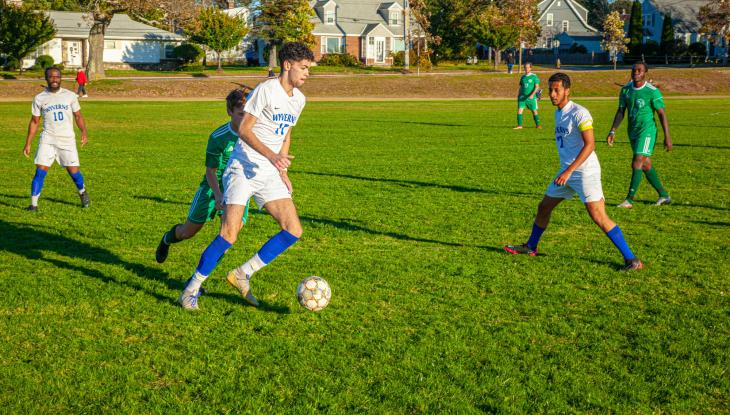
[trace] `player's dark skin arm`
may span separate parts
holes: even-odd
[[[656,111],[660,121],[665,136],[664,143],[664,147],[666,151],[672,151],[672,142],[669,129],[668,120],[664,107]]]
[[[31,116],[28,127],[28,131],[25,145],[23,150],[23,154],[24,154],[26,158],[30,156],[30,152],[32,141],[37,131],[40,124],[40,116]]]
[[[565,185],[572,174],[576,169],[582,165],[595,149],[595,142],[593,130],[592,128],[585,131],[581,134],[584,145],[576,158],[571,165],[556,178],[554,182],[556,185],[563,186]]]
[[[256,151],[268,159],[280,172],[285,171],[290,166],[293,155],[275,153],[265,145],[259,139],[252,130],[257,120],[257,118],[249,113],[246,113],[239,129],[239,136],[242,140]]]
[[[607,137],[607,142],[609,146],[612,146],[614,141],[616,129],[620,126],[625,114],[625,107],[620,107],[617,111],[615,115],[613,123],[609,133]]]
[[[88,141],[88,134],[84,119],[80,111],[77,111],[73,113],[74,115],[75,121],[78,127],[81,132],[81,146],[84,147]]]

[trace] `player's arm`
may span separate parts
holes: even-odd
[[[25,145],[23,150],[23,154],[27,157],[30,157],[30,152],[32,141],[38,129],[40,122],[40,116],[32,115],[29,122],[27,136]]]
[[[565,185],[574,171],[583,164],[595,149],[595,143],[592,120],[587,122],[580,127],[582,138],[584,145],[580,152],[572,164],[555,179],[555,184],[561,186]]]
[[[223,202],[222,204],[223,197],[221,189],[218,181],[217,174],[217,168],[206,167],[205,176],[208,184],[214,194],[214,198],[216,203],[216,208],[220,210],[223,209]]]
[[[88,134],[85,122],[80,110],[73,113],[75,120],[76,124],[81,132],[81,143],[82,147],[85,146],[88,141]]]
[[[666,151],[672,151],[672,142],[669,129],[668,120],[666,113],[664,108],[659,108],[661,109],[656,110],[658,116],[665,136],[664,143],[664,147]]]
[[[607,136],[607,142],[609,146],[612,146],[614,141],[615,135],[617,129],[620,125],[624,117],[625,113],[626,107],[620,105],[615,115],[612,126]]]
[[[534,99],[535,95],[537,92],[539,85],[539,80],[538,78],[534,84],[533,83],[533,88],[529,96],[529,99]]]
[[[285,138],[279,153],[281,155],[286,156],[289,154],[289,150],[291,141],[291,132],[292,128],[288,128]],[[288,173],[287,169],[283,169],[285,170],[279,172],[281,176],[290,193],[292,193],[293,189],[290,179],[288,177]]]
[[[247,111],[239,128],[239,136],[242,140],[256,151],[265,157],[280,171],[286,171],[290,164],[293,157],[292,155],[275,153],[260,141],[253,131],[253,127],[258,119]]]

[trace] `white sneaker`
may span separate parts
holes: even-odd
[[[201,294],[199,290],[195,293],[185,290],[184,289],[178,299],[178,303],[186,310],[195,311],[199,310],[197,302],[198,298]]]
[[[666,197],[659,197],[659,198],[655,204],[655,206],[657,206],[668,205],[672,203],[672,201],[670,197],[668,196]]]
[[[258,307],[259,303],[256,299],[251,292],[250,287],[250,276],[247,275],[240,272],[238,268],[236,268],[228,273],[227,278],[228,283],[239,291],[239,293],[250,305]]]
[[[617,207],[622,208],[631,209],[633,206],[633,204],[627,200],[624,200],[623,202],[617,205]]]
[[[81,97],[86,98],[88,98],[88,96],[89,95],[85,94]]]

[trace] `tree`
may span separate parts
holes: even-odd
[[[310,47],[314,47],[315,41],[312,31],[315,25],[310,20],[314,15],[314,10],[307,0],[259,0],[257,10],[257,19],[260,28],[258,31],[261,36],[269,41],[269,66],[273,68],[277,67],[277,47],[285,43],[297,41],[305,43]]]
[[[635,0],[632,6],[629,27],[629,50],[630,54],[639,56],[642,52],[643,34],[643,26],[642,5],[639,0]]]
[[[40,46],[53,38],[56,32],[53,22],[46,13],[34,11],[27,7],[20,7],[11,5],[7,5],[4,1],[0,1],[0,53],[4,54],[9,58],[15,59],[19,62],[29,54],[34,51]],[[22,70],[22,64],[19,69]]]
[[[481,8],[472,6],[472,0],[429,0],[430,32],[434,38],[438,38],[440,42],[434,45],[435,59],[463,57],[471,55],[477,42],[484,43],[474,37],[474,21],[478,12]]]
[[[723,58],[723,65],[727,65],[728,61],[728,48],[730,48],[730,0],[721,0],[710,2],[699,9],[698,19],[702,25],[701,29],[704,33],[708,33],[713,43],[719,45],[724,39],[725,45],[725,54]]]
[[[673,49],[675,44],[675,38],[671,15],[672,14],[668,13],[664,17],[662,27],[660,47],[660,53],[666,56],[673,53]]]
[[[439,45],[441,42],[441,38],[431,34],[431,13],[426,0],[410,0],[409,3],[411,17],[416,24],[409,26],[411,34],[415,36],[417,64],[417,68],[426,67],[430,67],[432,63],[431,58],[432,50],[429,49],[428,45]]]
[[[507,24],[513,26],[517,31],[517,45],[519,52],[519,62],[518,73],[521,73],[522,61],[522,47],[529,45],[534,45],[540,33],[542,28],[539,22],[539,13],[537,5],[538,0],[510,0],[502,2],[501,7],[506,16]]]
[[[221,52],[231,49],[240,43],[243,38],[249,31],[246,22],[238,17],[230,16],[219,9],[215,8],[207,8],[201,10],[196,22],[195,27],[189,38],[193,42],[205,45],[216,53],[218,70],[221,70]]]
[[[480,43],[491,46],[495,51],[494,69],[496,69],[500,62],[500,56],[502,51],[508,48],[516,45],[520,36],[519,29],[513,25],[506,13],[495,4],[491,4],[478,12],[473,17],[469,23],[473,35]]]
[[[607,0],[579,0],[580,3],[589,11],[588,16],[588,24],[593,27],[598,28],[602,27],[604,21],[609,12],[609,5]]]
[[[625,53],[628,51],[627,44],[629,43],[629,39],[624,36],[624,23],[619,12],[617,11],[612,11],[606,18],[603,24],[604,38],[601,43],[602,49],[609,51],[614,68],[616,71],[617,57],[619,53]]]
[[[26,0],[22,3],[27,7],[34,10],[45,10],[68,11],[80,11],[80,6],[77,0]]]
[[[614,0],[609,6],[609,13],[616,11],[622,16],[630,11],[633,3],[632,0]]]

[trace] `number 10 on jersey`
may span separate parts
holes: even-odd
[[[53,115],[54,121],[62,121],[64,120],[64,116],[63,112],[53,112]]]

